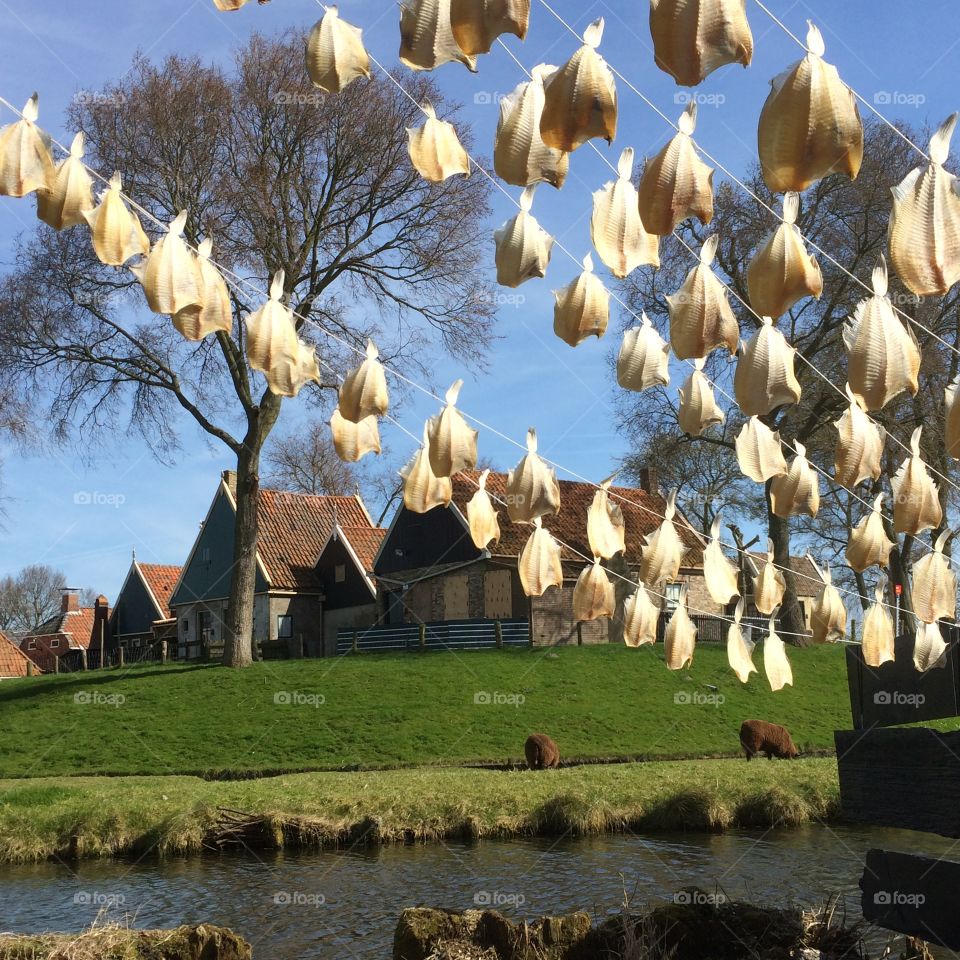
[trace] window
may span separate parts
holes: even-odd
[[[201,552],[201,562],[210,562],[210,547],[204,547]]]
[[[293,629],[292,616],[288,615],[279,615],[277,619],[277,635],[278,639],[293,639]]]
[[[28,643],[28,650],[35,650],[37,649],[36,645],[36,641],[34,639],[30,639]]]
[[[671,613],[677,608],[680,598],[682,588],[682,584],[678,582],[665,584],[665,594],[666,602],[665,606],[666,612]]]
[[[59,647],[60,643],[60,639],[52,639],[50,644],[51,648],[55,648]]]
[[[346,569],[345,564],[337,564],[334,571],[335,575],[335,582],[340,583],[344,582],[346,577]]]
[[[189,619],[185,617],[181,621],[181,625],[182,631],[184,635],[189,635]]]

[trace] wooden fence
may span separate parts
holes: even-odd
[[[338,631],[336,650],[338,655],[354,652],[383,652],[405,650],[481,649],[502,646],[529,646],[529,625],[526,619],[481,620],[460,620],[419,624],[381,625],[356,630],[342,629]]]

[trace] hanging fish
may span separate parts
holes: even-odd
[[[568,153],[546,146],[540,134],[540,123],[545,99],[544,84],[557,68],[546,63],[533,67],[530,81],[519,84],[512,93],[500,100],[500,111],[494,146],[494,170],[499,177],[509,184],[524,187],[540,182],[546,182],[559,189],[566,179],[569,163]]]
[[[265,374],[272,389],[273,382],[272,377],[280,377],[282,370],[288,371],[300,361],[300,347],[292,312],[283,302],[285,274],[281,269],[274,275],[270,289],[269,300],[246,318],[247,338],[247,356],[250,367]]]
[[[846,610],[839,592],[832,584],[832,577],[829,565],[821,571],[808,553],[807,558],[820,578],[823,585],[811,608],[811,626],[814,643],[837,642],[844,639],[846,630]]]
[[[933,550],[928,552],[913,563],[913,612],[922,622],[931,623],[940,619],[955,620],[956,613],[957,578],[943,552],[945,544],[952,532],[946,528],[940,534],[935,542]]]
[[[450,19],[453,36],[461,50],[469,56],[488,53],[497,37],[506,33],[524,40],[527,33],[530,9],[530,0],[450,0]]]
[[[122,184],[120,172],[115,172],[109,182],[108,188],[101,196],[99,205],[93,209],[81,211],[90,228],[92,245],[97,256],[105,265],[120,266],[136,255],[146,255],[150,249],[150,242],[137,216],[127,206],[122,195]]]
[[[711,384],[703,374],[704,359],[698,358],[694,363],[694,369],[679,390],[678,424],[682,432],[694,436],[699,436],[707,427],[723,423],[725,418],[723,413],[717,405]]]
[[[37,217],[58,231],[85,222],[82,211],[92,209],[94,205],[92,187],[93,181],[82,159],[84,152],[84,133],[78,132],[72,141],[70,153],[56,168],[54,180],[50,189],[37,191]]]
[[[572,612],[573,620],[578,622],[613,617],[615,612],[615,596],[614,585],[601,563],[601,557],[595,557],[592,564],[584,568],[575,585],[572,601]]]
[[[864,145],[863,127],[853,92],[841,80],[836,68],[822,59],[825,47],[820,31],[808,20],[807,55],[771,81],[771,91],[762,109],[758,131],[759,156],[764,180],[771,192],[804,191],[813,183],[830,174],[839,173],[856,180],[862,162]]]
[[[320,376],[315,347],[297,339],[297,349],[293,357],[281,356],[266,374],[269,389],[272,393],[286,397],[296,397],[304,385],[310,381],[319,382]]]
[[[555,299],[554,314],[554,331],[557,336],[573,348],[591,336],[603,337],[609,321],[609,294],[602,282],[593,272],[593,263],[591,255],[587,254],[583,261],[583,272],[573,281],[562,289],[553,291]]]
[[[746,0],[650,0],[650,29],[654,47],[654,56],[657,67],[672,76],[680,86],[696,86],[717,68],[730,63],[739,63],[746,67],[750,65],[753,53],[753,39],[746,13]]]
[[[212,238],[207,238],[198,245],[196,258],[201,280],[201,301],[199,305],[191,305],[176,313],[171,318],[174,326],[187,340],[198,341],[210,334],[221,330],[229,334],[232,329],[233,317],[229,293],[223,277],[210,259],[212,248]]]
[[[764,659],[764,670],[772,691],[777,692],[787,685],[793,686],[792,670],[786,655],[785,645],[775,631],[776,622],[775,613],[770,616],[768,627],[768,633],[764,641],[763,655]]]
[[[336,455],[342,460],[350,463],[357,462],[370,451],[378,455],[382,452],[381,447],[377,417],[373,415],[368,416],[355,423],[343,417],[338,408],[334,408],[330,423]]]
[[[947,646],[943,639],[939,623],[925,623],[921,622],[917,624],[913,661],[916,670],[923,672],[945,666],[946,660]]]
[[[560,546],[549,531],[543,527],[539,516],[533,520],[534,530],[524,546],[518,562],[518,570],[523,590],[527,596],[541,596],[550,586],[563,587],[563,572]]]
[[[625,389],[640,392],[655,386],[666,386],[669,382],[668,363],[670,348],[653,326],[646,314],[641,312],[641,324],[625,331],[616,365],[616,373],[618,384]]]
[[[921,427],[917,427],[911,437],[911,456],[906,459],[891,479],[891,485],[894,497],[894,532],[916,535],[924,530],[939,527],[943,518],[937,485],[933,481],[921,456],[920,447]]]
[[[799,194],[789,191],[783,198],[783,220],[751,260],[747,270],[748,293],[751,306],[757,314],[775,319],[785,313],[798,301],[811,295],[819,300],[823,289],[823,276],[817,260],[807,252],[802,235],[796,225],[799,208]]]
[[[602,17],[587,27],[583,37],[583,46],[545,82],[545,100],[540,122],[540,132],[543,142],[549,147],[569,153],[594,137],[604,138],[610,144],[615,137],[617,124],[617,97],[612,72],[596,49],[602,38],[604,22]]]
[[[911,329],[905,326],[896,315],[892,304],[887,295],[887,273],[885,260],[881,254],[873,271],[872,280],[873,296],[859,302],[852,318],[848,319],[843,330],[843,340],[848,353],[848,380],[853,393],[860,399],[866,410],[879,410],[896,397],[905,392],[915,395],[918,389],[918,376],[921,360],[919,347]]]
[[[154,313],[172,315],[187,309],[199,310],[203,302],[203,279],[197,258],[182,237],[188,213],[183,210],[167,227],[167,233],[158,240],[148,255],[140,272],[140,278],[148,305]]]
[[[848,408],[835,424],[838,431],[838,437],[835,452],[835,470],[834,479],[839,484],[851,490],[863,480],[870,478],[876,480],[880,477],[882,468],[881,462],[886,436],[886,431],[867,416],[862,401],[852,393],[850,385],[846,384],[845,389],[849,402]]]
[[[469,528],[472,540],[477,548],[481,550],[487,549],[491,542],[499,541],[501,533],[498,520],[498,514],[494,507],[490,496],[486,489],[486,485],[490,470],[486,469],[481,472],[478,482],[478,488],[467,505],[466,509]]]
[[[751,672],[758,672],[753,662],[752,656],[753,644],[748,644],[743,634],[741,622],[744,611],[744,601],[742,596],[737,604],[734,614],[734,620],[728,629],[727,638],[727,649],[728,663],[742,683],[747,683]]]
[[[698,265],[690,270],[681,288],[675,293],[666,297],[670,318],[670,340],[673,351],[678,359],[705,358],[714,348],[725,347],[732,354],[736,352],[739,340],[739,329],[736,317],[728,301],[726,288],[716,276],[711,268],[720,238],[715,233],[704,242]]]
[[[782,603],[783,598],[786,588],[786,582],[783,573],[774,562],[774,550],[772,541],[768,541],[768,546],[766,562],[759,570],[753,586],[754,605],[760,614],[772,616]]]
[[[919,296],[940,296],[946,293],[960,277],[960,181],[943,167],[948,157],[950,141],[958,118],[955,112],[941,126],[929,141],[930,165],[912,170],[900,184],[892,188],[893,208],[889,222],[888,236],[891,262],[896,273],[910,290]]]
[[[784,335],[774,327],[770,316],[763,316],[759,328],[743,349],[737,363],[734,380],[735,397],[743,413],[748,416],[760,416],[768,414],[781,405],[798,403],[801,395],[801,386],[795,375],[794,362],[796,351],[787,341]]]
[[[362,30],[340,19],[337,6],[327,6],[323,17],[313,28],[308,38],[306,50],[306,65],[308,74],[313,84],[328,93],[338,93],[351,82],[360,77],[370,78],[370,60],[362,41]]]
[[[531,522],[542,515],[560,513],[560,491],[555,470],[547,466],[537,453],[537,434],[531,427],[527,434],[527,453],[507,476],[506,499],[509,519],[513,522]]]
[[[643,224],[648,233],[659,236],[670,235],[680,222],[695,215],[704,225],[709,224],[713,216],[713,182],[714,170],[700,159],[692,139],[696,126],[697,106],[695,101],[691,101],[678,121],[678,132],[644,168],[638,192],[639,213]]]
[[[643,582],[639,581],[636,590],[624,601],[623,620],[623,633],[625,646],[636,648],[642,645],[655,643],[660,612],[660,606],[651,600]]]
[[[435,475],[430,465],[428,424],[424,428],[422,444],[412,458],[400,472],[403,482],[403,502],[406,509],[416,513],[425,513],[438,506],[446,506],[452,501],[452,484],[449,477],[439,477]]]
[[[721,607],[725,607],[734,597],[739,596],[738,570],[723,552],[720,540],[721,518],[719,513],[713,520],[710,533],[711,539],[704,550],[703,559],[704,580],[712,600]]]
[[[882,568],[889,564],[889,555],[895,544],[887,538],[882,511],[883,491],[877,495],[871,511],[865,515],[851,532],[845,553],[847,564],[854,570],[861,573],[874,564]]]
[[[425,123],[419,128],[407,128],[409,156],[413,165],[424,180],[438,184],[453,175],[470,176],[470,160],[459,140],[452,124],[438,119],[433,105],[426,101],[420,107],[426,115]]]
[[[405,0],[401,4],[400,32],[401,38],[399,60],[413,70],[431,70],[448,62],[454,61],[462,63],[472,72],[477,72],[476,58],[463,52],[454,38],[451,22],[451,0]]]
[[[476,466],[478,432],[469,427],[465,419],[455,406],[463,381],[459,378],[448,390],[445,396],[446,406],[440,413],[429,420],[427,427],[429,442],[428,447],[431,469],[437,477],[447,477],[464,470],[471,470]]]
[[[622,152],[618,165],[618,180],[604,184],[603,189],[593,192],[593,212],[591,222],[591,239],[602,261],[617,278],[624,278],[640,265],[649,265],[659,269],[659,237],[647,233],[639,216],[637,191],[631,180],[634,154],[633,148],[627,148]]]
[[[19,120],[0,129],[0,195],[20,197],[34,191],[47,191],[55,187],[56,173],[50,149],[51,139],[36,124],[38,117],[38,96],[35,92],[24,106]]]
[[[216,9],[223,12],[236,11],[242,8],[250,0],[213,0]],[[268,0],[257,0],[261,5],[270,1]]]
[[[744,425],[735,441],[736,452],[740,468],[744,475],[758,483],[765,483],[769,478],[788,474],[786,462],[782,453],[779,433],[773,431],[755,416],[751,416]]]
[[[774,515],[783,518],[803,514],[815,518],[819,509],[820,499],[818,474],[814,471],[805,455],[807,449],[798,441],[794,441],[795,456],[786,474],[774,477],[771,483],[770,491],[771,509]]]
[[[692,664],[694,654],[697,630],[689,616],[686,605],[687,595],[687,587],[685,583],[681,588],[676,608],[667,625],[664,640],[664,655],[667,667],[671,670],[679,670]]]
[[[519,202],[520,210],[517,215],[503,224],[494,234],[496,253],[497,283],[513,289],[531,278],[544,277],[550,260],[554,238],[544,230],[530,213],[535,185],[524,188]]]
[[[862,641],[862,652],[865,664],[870,667],[879,668],[883,663],[895,661],[895,635],[893,622],[883,601],[886,577],[881,574],[875,590],[875,599],[864,614]]]
[[[957,402],[960,376],[945,387],[944,428],[945,452],[954,459],[960,459],[960,406]]]
[[[385,370],[379,359],[379,352],[371,339],[367,341],[365,360],[356,368],[349,371],[344,378],[339,390],[338,406],[343,417],[355,423],[371,415],[383,416],[387,413],[389,406],[389,398]]]
[[[663,520],[656,530],[645,536],[640,565],[640,579],[645,583],[655,586],[664,581],[676,581],[686,549],[673,521],[676,509],[676,490],[672,490],[668,496]]]
[[[587,512],[587,530],[588,542],[593,555],[606,560],[625,550],[625,524],[622,510],[618,503],[610,501],[609,490],[613,477],[609,477],[601,483]]]

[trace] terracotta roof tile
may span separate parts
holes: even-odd
[[[89,648],[95,617],[94,607],[82,607],[76,610],[60,613],[33,631],[29,632],[26,636],[35,638],[61,636],[68,638],[70,648]]]
[[[341,525],[342,532],[359,559],[367,573],[372,572],[374,560],[387,531],[385,529],[366,526],[349,526]]]
[[[170,616],[170,607],[169,602],[175,585],[180,575],[182,568],[176,565],[150,564],[138,562],[137,565],[143,577],[160,606],[164,616]]]
[[[27,676],[29,658],[0,630],[0,678],[14,678]]]
[[[612,486],[609,491],[623,511],[626,531],[625,558],[630,565],[639,564],[643,538],[651,533],[660,525],[666,506],[664,497],[640,489]],[[585,556],[590,556],[586,533],[588,509],[597,491],[596,487],[588,483],[560,480],[561,510],[559,514],[544,517],[542,524],[558,538]],[[500,543],[491,547],[491,553],[496,556],[518,557],[530,535],[531,525],[509,522],[504,506],[494,503],[498,510],[501,532]],[[466,504],[476,491],[480,471],[466,471],[453,476],[453,502],[466,517]],[[678,510],[678,531],[688,549],[684,559],[684,567],[702,567],[703,541],[683,519]],[[503,499],[505,495],[507,475],[503,473],[491,473],[487,480],[487,489],[493,497]],[[563,553],[564,559],[583,564],[583,559],[565,548]]]

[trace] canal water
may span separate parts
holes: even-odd
[[[142,927],[170,927],[186,922],[211,922],[229,926],[253,943],[255,959],[276,960],[335,958],[389,959],[396,920],[406,906],[425,905],[457,909],[493,906],[515,919],[586,909],[599,919],[619,911],[627,895],[636,906],[668,900],[680,889],[694,884],[708,893],[765,904],[813,906],[834,894],[842,894],[852,918],[860,917],[858,882],[865,852],[874,846],[940,855],[950,851],[951,841],[902,831],[809,825],[798,829],[774,831],[736,831],[723,834],[632,835],[377,847],[327,853],[215,855],[187,859],[39,864],[0,868],[0,930],[20,932],[75,931],[91,924],[98,917]]]

